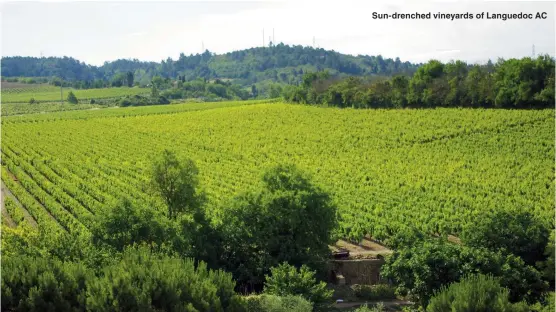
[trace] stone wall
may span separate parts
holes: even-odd
[[[365,285],[374,285],[381,282],[380,272],[381,266],[385,263],[384,259],[356,259],[354,260],[331,260],[330,262],[331,278],[333,282],[339,282],[337,276],[342,276],[346,285],[360,284]]]

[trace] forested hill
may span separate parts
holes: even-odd
[[[169,58],[160,62],[144,62],[137,60],[126,60],[122,59],[111,62],[106,62],[101,66],[88,65],[70,57],[22,57],[18,56],[2,58],[1,67],[3,77],[60,77],[65,80],[75,81],[112,80],[116,76],[132,72],[138,84],[147,85],[155,75],[167,78],[180,78],[184,80],[192,80],[197,78],[216,79],[233,79],[235,84],[246,85],[266,81],[271,82],[294,83],[300,82],[304,72],[322,70],[327,70],[334,76],[358,75],[356,76],[373,75],[389,76],[401,73],[411,74],[420,65],[380,56],[352,56],[318,48],[272,44],[268,47],[260,47],[237,51],[219,55],[206,51],[202,54],[185,56],[183,52],[177,60]]]

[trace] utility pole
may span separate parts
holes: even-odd
[[[534,59],[535,55],[535,46],[533,43],[532,48],[532,56]]]
[[[273,27],[272,40],[273,44],[275,45],[276,44],[275,39],[274,33],[274,29]]]
[[[263,33],[262,31],[263,36],[262,40],[263,38],[263,45],[262,45],[264,49],[265,44],[264,29],[263,27]]]
[[[61,80],[60,88],[61,96],[61,104],[63,104],[63,80]]]

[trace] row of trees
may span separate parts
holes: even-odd
[[[420,67],[413,76],[396,76],[390,79],[371,81],[358,77],[351,77],[340,80],[332,78],[326,72],[306,73],[300,86],[291,86],[284,89],[283,96],[287,101],[310,104],[324,104],[340,107],[369,108],[439,107],[486,107],[509,108],[535,108],[554,107],[554,74],[555,62],[553,58],[546,55],[534,59],[527,57],[520,59],[499,60],[495,65],[490,62],[485,65],[470,65],[461,61],[457,61],[444,64],[436,60],[432,60]]]
[[[211,82],[205,79],[198,79],[191,81],[185,81],[185,77],[181,76],[180,79],[174,82],[168,79],[163,80],[159,83],[155,82],[159,79],[153,79],[153,84],[162,86],[168,88],[160,93],[170,99],[202,98],[206,100],[216,100],[220,99],[237,100],[245,100],[252,97],[256,97],[256,94],[250,94],[249,91],[239,86],[239,85],[217,79]]]

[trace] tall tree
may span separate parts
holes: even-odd
[[[202,195],[197,191],[198,185],[198,170],[192,160],[188,159],[180,161],[173,152],[165,149],[155,162],[152,169],[151,176],[151,183],[154,188],[166,203],[169,217],[174,218],[181,212],[187,212],[192,214],[202,205]]]
[[[128,87],[132,87],[134,82],[134,76],[133,72],[129,71],[126,73],[126,77],[127,85]]]

